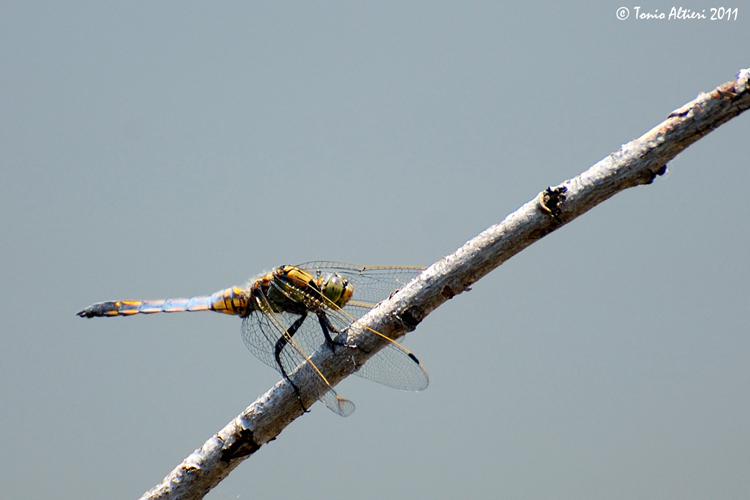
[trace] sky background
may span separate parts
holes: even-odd
[[[48,3],[4,1],[0,6],[0,478],[4,498],[136,499],[276,382],[280,375],[253,357],[242,344],[239,318],[204,313],[82,320],[74,312],[97,301],[202,295],[234,285],[279,265],[322,259],[372,264],[430,265],[550,186],[572,177],[664,120],[672,110],[727,81],[746,66],[749,9],[735,1],[737,21],[636,20],[633,3],[528,2],[515,6],[490,2],[228,2]],[[319,404],[229,475],[207,498],[403,499],[464,498],[633,499],[749,498],[750,494],[750,231],[747,206],[749,114],[721,127],[682,153],[652,185],[628,190],[533,245],[430,315],[406,341],[430,372],[430,387],[421,393],[400,392],[352,376],[337,391],[357,404],[356,413],[343,420]],[[669,11],[670,3],[640,4],[642,11]],[[691,3],[683,6],[710,14],[711,3]],[[631,9],[628,20],[615,18],[620,6]]]

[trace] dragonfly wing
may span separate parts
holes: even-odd
[[[312,261],[298,265],[312,275],[319,273],[335,273],[344,277],[353,285],[354,289],[352,300],[367,303],[374,305],[386,298],[397,289],[401,288],[422,272],[426,268],[415,266],[361,266],[339,262],[321,261]]]
[[[395,289],[401,287],[421,272],[423,268],[411,267],[364,267],[332,262],[312,262],[298,266],[315,277],[330,273],[336,273],[346,278],[353,287],[352,299],[342,309],[328,299],[315,287],[298,288],[288,283],[271,283],[275,291],[286,296],[291,301],[309,304],[307,316],[292,337],[294,345],[285,346],[284,351],[293,347],[301,352],[303,357],[326,345],[323,327],[327,329],[332,338],[343,331],[381,300],[388,297]],[[354,373],[359,376],[392,387],[405,390],[422,390],[428,386],[428,375],[416,356],[400,344],[374,330],[369,330],[388,342],[383,349],[377,352]],[[282,325],[269,337],[277,339],[284,335],[289,336],[286,332],[293,328],[292,318],[287,318],[285,313],[272,313],[267,303],[258,309],[269,312],[264,316],[278,318],[274,323],[267,323],[267,327]],[[251,351],[267,363],[274,363],[273,348],[278,340],[273,341],[270,348],[271,359],[266,352],[259,355],[246,339]],[[286,371],[286,361],[282,360],[282,368]],[[262,337],[256,334],[251,338],[259,338],[263,344]],[[296,355],[297,364],[304,361]]]
[[[415,356],[396,341],[392,341],[366,361],[355,373],[359,376],[397,389],[415,391],[423,390],[428,386],[429,380],[427,373],[423,366]]]
[[[386,346],[371,357],[354,373],[358,376],[398,389],[417,391],[425,389],[429,382],[428,374],[417,357],[397,341],[389,338],[370,328],[369,331],[381,337],[389,342]],[[368,312],[372,308],[359,304],[348,304],[342,309],[336,309],[330,308],[327,312],[330,322],[340,331],[349,326],[353,321]]]
[[[316,373],[317,392],[323,392],[319,399],[331,410],[344,417],[350,415],[356,408],[352,402],[337,395],[335,391],[321,372],[311,361],[307,352],[313,353],[302,346],[309,344],[302,328],[314,319],[308,316],[302,320],[302,316],[289,313],[274,313],[266,298],[261,296],[255,298],[259,309],[243,320],[242,332],[243,340],[248,348],[257,358],[278,371],[288,380],[289,375],[304,362],[308,361]],[[303,321],[296,333],[300,335],[300,342],[296,337],[289,334],[289,329],[299,320]],[[277,345],[281,347],[277,355]],[[307,330],[312,329],[308,325]]]
[[[250,352],[263,362],[281,373],[290,373],[300,364],[305,361],[304,356],[294,349],[282,349],[280,357],[282,363],[281,367],[276,359],[275,350],[278,341],[284,336],[286,331],[284,327],[279,328],[279,319],[259,311],[257,311],[243,319],[242,330],[243,341]]]

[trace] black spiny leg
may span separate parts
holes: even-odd
[[[343,346],[352,347],[343,342],[337,342],[333,340],[331,333],[336,334],[340,333],[331,323],[324,311],[320,311],[316,313],[318,318],[320,326],[324,335],[326,343],[334,354],[335,352],[335,346]]]
[[[305,311],[286,331],[287,335],[283,335],[276,341],[274,356],[283,377],[290,383],[294,390],[297,398],[305,414],[310,411],[304,406],[299,389],[289,377],[281,361],[280,356],[282,351],[289,341],[305,321],[307,313]]]
[[[344,342],[337,342],[333,340],[331,333],[338,334],[340,333],[331,323],[329,319],[322,310],[316,313],[318,317],[320,325],[326,340],[326,344],[330,347],[331,351],[335,353],[335,346],[339,346],[353,348],[358,348],[357,346],[351,345]],[[364,352],[369,354],[369,351],[362,351]]]

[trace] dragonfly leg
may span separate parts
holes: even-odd
[[[331,333],[338,334],[340,333],[331,323],[329,319],[323,311],[319,311],[321,312],[316,313],[327,344],[333,353],[335,350],[335,346],[340,346],[353,347],[343,342],[338,342],[333,340]]]
[[[287,377],[285,377],[286,379],[291,385],[294,390],[299,403],[303,410],[303,413],[309,413],[309,409],[305,407],[304,403],[303,403],[300,391],[296,384],[295,384]]]
[[[300,391],[296,384],[290,379],[281,361],[281,352],[288,343],[291,338],[297,331],[304,322],[306,318],[306,313],[303,313],[287,330],[288,337],[287,335],[281,336],[276,342],[274,355],[276,362],[283,377],[290,383],[294,390],[297,398],[305,414],[309,412],[303,403]]]

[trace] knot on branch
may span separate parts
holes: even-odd
[[[544,214],[552,216],[557,222],[562,223],[560,216],[562,212],[561,204],[565,201],[567,189],[565,186],[559,186],[555,188],[549,187],[538,195],[537,199],[540,210]]]
[[[221,453],[220,460],[226,463],[249,456],[259,449],[260,445],[255,442],[253,430],[247,429],[242,429],[233,441],[225,443]]]

